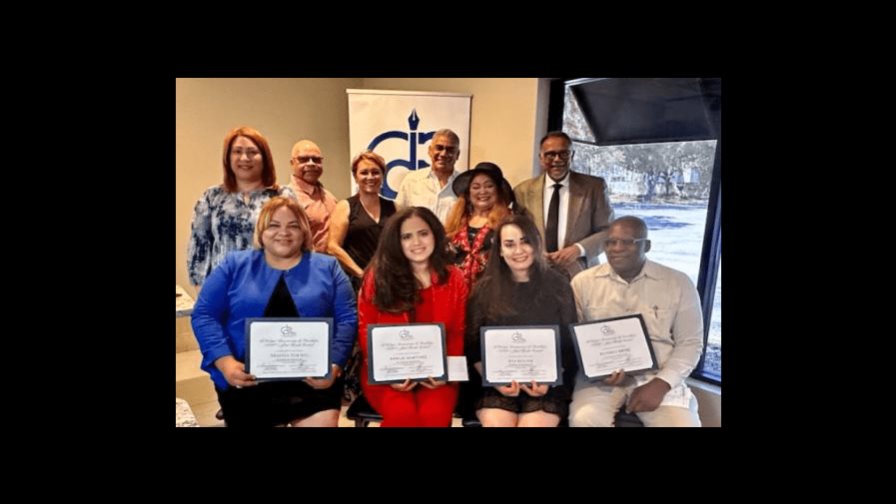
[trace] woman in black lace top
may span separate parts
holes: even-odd
[[[576,322],[575,304],[572,290],[566,278],[546,265],[543,256],[542,238],[530,217],[512,214],[502,220],[495,231],[497,240],[483,276],[476,285],[468,304],[465,350],[468,360],[481,375],[480,327],[485,326],[546,325],[560,325],[563,385],[551,386],[544,384],[520,384],[514,381],[508,386],[481,387],[476,374],[471,374],[472,383],[469,388],[476,413],[483,426],[529,426],[556,427],[567,415],[577,363],[568,324]]]

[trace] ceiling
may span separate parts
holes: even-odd
[[[719,135],[721,100],[721,78],[608,78],[604,79],[585,79],[571,82],[570,86],[595,136],[597,145],[612,145],[718,139]]]

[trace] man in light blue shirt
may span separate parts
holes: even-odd
[[[459,143],[459,137],[451,129],[441,129],[435,132],[428,149],[431,160],[431,168],[422,169],[409,172],[402,181],[397,193],[395,203],[398,209],[414,206],[420,206],[430,209],[444,225],[449,211],[457,199],[452,188],[453,180],[461,173],[453,168],[460,154]]]

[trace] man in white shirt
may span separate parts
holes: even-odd
[[[421,206],[432,210],[444,225],[449,211],[457,199],[452,188],[453,181],[460,172],[455,170],[454,166],[460,154],[459,143],[459,137],[451,129],[440,129],[434,133],[428,149],[431,160],[431,167],[409,172],[403,179],[394,202],[399,209],[411,206]]]
[[[544,174],[520,183],[514,190],[518,204],[528,209],[531,213],[536,226],[545,238],[546,257],[549,262],[566,270],[570,277],[590,266],[598,264],[603,242],[606,238],[606,230],[614,215],[609,203],[608,189],[604,179],[570,171],[573,154],[570,137],[566,133],[555,131],[545,135],[540,144],[540,161]]]
[[[645,255],[651,247],[645,222],[638,217],[624,216],[612,222],[604,245],[608,263],[590,268],[576,275],[571,281],[580,322],[637,314],[642,315],[659,369],[636,375],[627,375],[623,369],[596,383],[589,382],[580,367],[569,413],[569,426],[613,426],[615,413],[624,406],[627,412],[634,412],[646,426],[700,427],[701,423],[698,415],[697,402],[685,381],[699,361],[703,347],[703,320],[700,299],[690,278],[684,273],[648,260]]]

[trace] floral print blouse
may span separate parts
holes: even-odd
[[[228,252],[252,248],[253,233],[260,210],[267,201],[278,195],[297,199],[295,194],[287,185],[276,189],[269,187],[250,192],[248,202],[244,201],[241,192],[228,193],[222,184],[208,188],[195,205],[187,254],[187,269],[191,284],[201,286],[214,268],[221,263]]]

